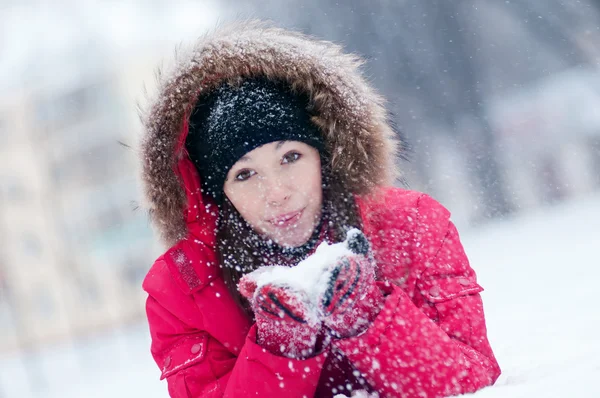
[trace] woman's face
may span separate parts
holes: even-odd
[[[224,186],[224,192],[236,209],[255,231],[282,246],[296,247],[306,243],[311,236],[321,217],[322,199],[321,163],[319,153],[315,148],[298,141],[277,141],[259,147],[249,152],[237,161],[229,171]]]

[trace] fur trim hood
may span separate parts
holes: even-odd
[[[178,54],[173,70],[167,73],[158,72],[158,95],[141,117],[145,129],[140,143],[141,167],[141,179],[147,208],[154,226],[167,247],[188,236],[189,218],[186,214],[189,207],[191,189],[182,177],[180,164],[187,156],[183,143],[187,134],[187,119],[199,96],[226,82],[234,84],[247,77],[260,76],[285,81],[294,89],[308,94],[316,110],[313,120],[320,128],[331,157],[332,169],[336,176],[343,179],[346,187],[356,195],[369,195],[376,186],[393,184],[397,175],[395,160],[399,143],[389,121],[383,99],[362,76],[360,70],[363,61],[355,55],[343,53],[340,46],[256,21],[245,21],[221,27],[199,39],[188,54]]]

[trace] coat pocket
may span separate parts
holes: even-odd
[[[169,351],[163,357],[161,369],[161,380],[171,376],[176,373],[202,361],[206,355],[208,334],[204,332],[203,333],[187,336],[183,338]]]
[[[451,300],[463,296],[480,293],[484,290],[473,278],[465,277],[466,276],[454,277],[445,277],[423,281],[419,285],[421,293],[427,301],[436,304]]]

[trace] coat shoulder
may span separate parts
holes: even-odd
[[[362,219],[368,229],[369,226],[379,229],[377,230],[392,228],[415,228],[423,224],[427,224],[436,223],[447,228],[447,223],[450,217],[450,212],[441,204],[426,193],[395,187],[384,187],[368,197],[358,198],[358,205]]]
[[[164,258],[164,254],[163,254],[155,260],[150,268],[147,273],[142,283],[143,290],[150,294],[158,290],[162,290],[164,286],[170,282],[172,283],[172,279],[168,267]]]
[[[366,198],[359,198],[357,202],[363,223],[364,232],[372,243],[376,259],[380,267],[380,277],[395,281],[401,284],[410,279],[415,279],[439,248],[448,232],[450,224],[450,212],[438,202],[425,193],[394,187],[387,187],[381,189],[376,195]]]
[[[203,318],[195,301],[197,298],[193,293],[199,289],[194,290],[189,286],[201,286],[199,277],[195,275],[187,276],[178,268],[177,261],[173,254],[178,252],[179,246],[175,245],[155,260],[145,277],[142,284],[142,288],[148,294],[147,305],[147,311],[152,307],[152,313],[169,314],[185,324],[203,330]],[[149,315],[148,321],[155,326],[162,323],[168,316],[164,318]]]
[[[143,289],[150,294],[154,292],[160,292],[166,289],[176,289],[185,294],[190,295],[200,290],[219,277],[218,267],[215,253],[213,249],[196,240],[182,240],[170,248],[155,261],[146,276],[142,284]]]

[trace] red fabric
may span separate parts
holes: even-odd
[[[383,397],[439,397],[474,391],[492,384],[501,373],[488,342],[479,285],[465,255],[456,230],[449,220],[449,212],[427,195],[395,188],[384,188],[378,200],[357,198],[365,233],[371,242],[378,267],[378,282],[387,294],[384,307],[368,329],[359,336],[338,340],[324,352],[307,359],[290,359],[270,353],[256,343],[256,330],[228,293],[215,264],[213,215],[200,211],[186,215],[190,228],[190,237],[178,243],[157,260],[142,285],[148,293],[147,313],[152,341],[151,352],[168,384],[171,397],[325,397],[347,392],[345,385],[379,392]],[[202,200],[194,189],[188,191],[190,206],[202,206]]]
[[[264,348],[272,353],[290,358],[305,358],[315,355],[317,337],[321,329],[321,322],[310,312],[308,295],[304,292],[294,292],[285,287],[268,284],[261,287],[254,298],[250,298],[254,315],[257,331],[257,342]],[[284,307],[288,312],[283,311]]]
[[[376,317],[383,306],[384,298],[380,288],[376,285],[374,262],[363,255],[354,254],[341,258],[330,270],[335,268],[339,272],[332,272],[332,279],[328,283],[333,292],[330,304],[320,310],[323,315],[323,324],[335,338],[344,338],[358,335],[368,328]],[[320,297],[319,302],[323,305],[324,297]]]

